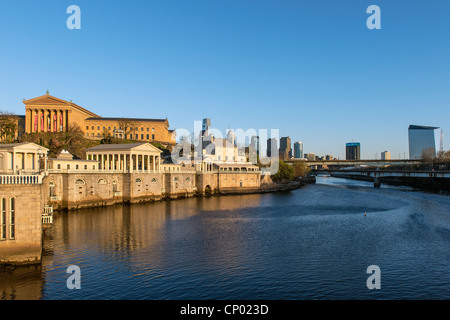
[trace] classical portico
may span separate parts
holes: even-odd
[[[45,148],[34,143],[15,143],[13,144],[0,144],[0,174],[23,174],[38,173],[40,170],[40,158],[46,158],[49,149]]]
[[[74,123],[80,125],[84,124],[84,119],[89,117],[98,116],[93,113],[71,102],[51,96],[47,91],[46,95],[23,101],[26,110],[25,123],[25,132],[29,133],[40,132],[66,132],[69,126]]]
[[[161,150],[148,143],[134,143],[130,144],[106,144],[93,147],[86,150],[86,160],[95,160],[99,162],[99,171],[105,171],[123,172],[134,173],[155,173],[160,172],[161,154]]]

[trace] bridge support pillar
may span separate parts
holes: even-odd
[[[376,177],[374,179],[374,188],[380,188],[381,184],[380,180]]]

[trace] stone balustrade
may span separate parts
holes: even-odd
[[[34,174],[36,175],[0,175],[0,185],[5,184],[42,184],[43,179],[44,175],[38,175]]]

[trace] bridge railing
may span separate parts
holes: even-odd
[[[438,178],[450,178],[450,171],[400,171],[395,170],[391,171],[385,170],[341,170],[335,171],[331,170],[332,175],[352,175],[357,176],[380,177],[415,177]]]

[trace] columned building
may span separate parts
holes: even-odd
[[[148,143],[132,143],[130,144],[105,144],[96,146],[85,150],[87,160],[94,160],[99,162],[99,171],[111,171],[127,173],[155,173],[160,172],[161,158],[161,150]]]
[[[46,95],[24,101],[26,114],[25,117],[25,133],[44,132],[66,132],[70,125],[76,124],[82,128],[85,119],[91,117],[98,117],[97,115],[73,103],[51,96],[47,91]]]
[[[111,137],[122,139],[157,142],[166,145],[175,145],[177,141],[173,130],[169,130],[169,124],[168,119],[157,119],[114,117],[102,117],[70,101],[63,100],[50,95],[47,90],[46,95],[31,99],[24,100],[26,114],[24,124],[26,133],[47,132],[67,132],[69,127],[75,125],[79,126],[83,132],[86,138],[99,140],[104,138]]]
[[[49,149],[45,148],[34,143],[15,143],[13,144],[0,144],[0,174],[32,174],[39,173],[41,168],[40,159],[46,159]]]

